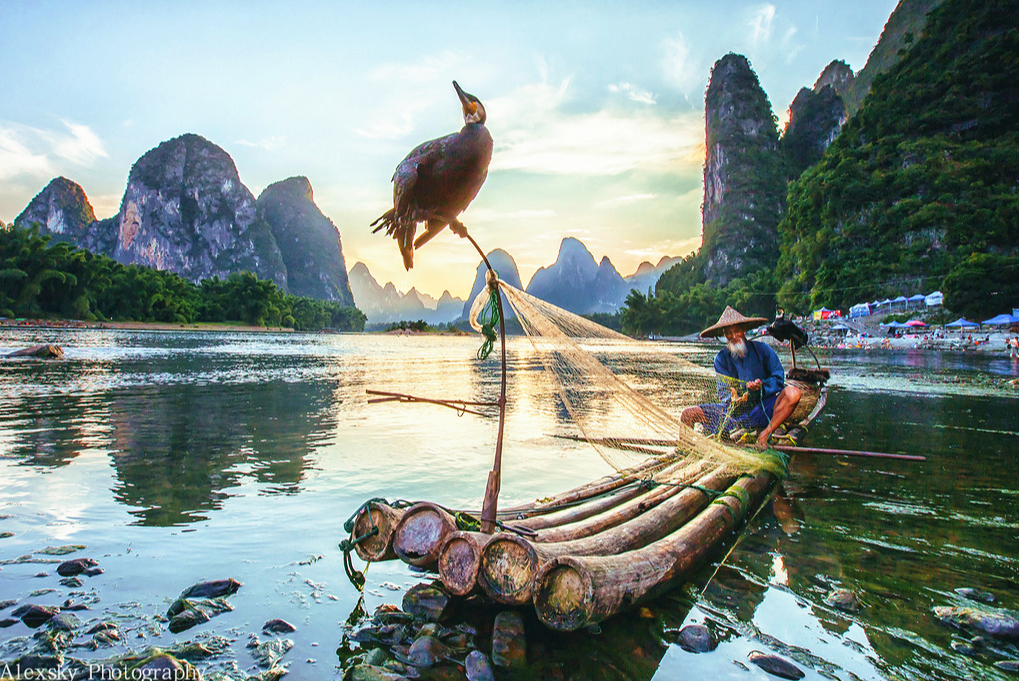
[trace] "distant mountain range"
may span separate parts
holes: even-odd
[[[498,248],[487,256],[504,281],[536,297],[578,314],[613,313],[620,309],[632,288],[644,293],[654,287],[662,273],[682,258],[665,256],[655,265],[644,261],[633,274],[625,277],[620,275],[607,256],[598,263],[582,242],[572,237],[563,240],[555,263],[536,271],[524,289],[516,263],[510,255]],[[421,319],[431,324],[452,322],[467,319],[471,304],[484,285],[485,279],[484,267],[480,264],[471,293],[466,300],[453,297],[446,290],[438,300],[413,288],[406,293],[399,292],[391,282],[380,286],[364,263],[359,262],[349,271],[349,280],[355,303],[368,317],[369,324],[406,320],[411,321]]]

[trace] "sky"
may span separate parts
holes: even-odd
[[[255,196],[273,182],[297,175],[309,177],[317,206],[339,228],[347,269],[362,260],[379,282],[438,295],[468,296],[479,259],[469,243],[445,231],[416,253],[414,269],[405,271],[394,240],[371,232],[368,225],[392,205],[391,173],[416,144],[459,130],[464,121],[452,80],[483,101],[496,148],[486,183],[461,219],[484,250],[504,249],[516,259],[525,286],[536,269],[553,264],[563,237],[582,240],[598,261],[606,255],[624,277],[642,262],[689,254],[700,246],[704,153],[704,94],[713,63],[731,51],[748,56],[782,126],[797,90],[811,86],[827,63],[839,58],[860,71],[896,3],[892,0],[760,2],[701,1],[413,2],[108,1],[0,0],[0,84],[0,220],[10,223],[51,179],[62,175],[82,185],[99,219],[117,214],[132,163],[157,144],[185,133],[199,133],[231,154],[242,181]]]

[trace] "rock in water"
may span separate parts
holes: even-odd
[[[856,594],[848,589],[837,589],[829,593],[825,599],[825,603],[830,606],[843,611],[852,613],[860,610],[860,603]]]
[[[492,660],[496,666],[505,667],[522,667],[526,665],[526,640],[523,620],[517,611],[503,611],[496,616],[492,636]]]
[[[449,648],[438,639],[431,636],[424,635],[416,638],[410,647],[407,658],[415,667],[420,667],[425,668],[430,667],[443,660],[449,655]]]
[[[25,356],[46,359],[58,359],[64,357],[64,352],[59,346],[53,345],[40,345],[15,351],[5,355],[8,357],[20,357]]]
[[[420,584],[414,586],[405,593],[402,604],[402,608],[406,612],[430,622],[440,621],[447,612],[451,602],[449,594],[437,584]]]
[[[263,626],[262,631],[265,633],[275,634],[288,633],[296,632],[297,628],[293,625],[286,621],[281,619],[273,619],[266,622]]]
[[[682,628],[679,633],[676,642],[685,650],[696,653],[709,652],[717,646],[711,631],[706,626],[698,624],[690,624]]]
[[[63,562],[57,568],[57,573],[64,577],[71,577],[85,572],[90,568],[97,566],[98,562],[91,558],[78,558]]]
[[[261,667],[268,669],[275,667],[282,658],[294,645],[293,641],[289,639],[276,639],[262,643],[256,643],[252,652],[257,664]]]
[[[1009,614],[1003,612],[970,608],[938,606],[933,609],[934,616],[941,622],[964,629],[979,631],[1000,638],[1019,638],[1019,620]]]
[[[179,633],[207,621],[213,617],[222,613],[232,611],[232,607],[224,599],[191,600],[182,598],[174,602],[168,610],[167,615],[169,619],[169,628],[172,633]]]
[[[785,679],[789,679],[795,681],[804,677],[805,673],[790,662],[778,656],[755,651],[750,653],[748,657],[751,662],[768,673]]]
[[[955,593],[968,599],[985,603],[993,603],[995,600],[995,596],[988,592],[978,590],[973,588],[964,587],[954,589]]]
[[[231,579],[203,582],[193,585],[181,593],[180,598],[184,599],[191,598],[215,598],[234,594],[242,585],[241,583],[231,578]]]
[[[475,650],[468,655],[465,662],[466,674],[469,681],[495,681],[494,671],[487,657],[480,651]]]
[[[25,625],[31,628],[37,628],[54,617],[59,611],[55,608],[31,604],[27,604],[12,611],[11,615],[20,618]]]

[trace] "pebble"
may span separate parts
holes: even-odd
[[[790,662],[776,655],[763,653],[755,651],[749,654],[748,657],[751,662],[766,672],[778,677],[795,681],[804,677],[805,673]]]
[[[526,665],[526,642],[524,625],[521,615],[515,611],[504,611],[496,614],[492,637],[492,660],[495,665],[501,667],[521,667]]]
[[[689,652],[699,653],[710,652],[717,646],[711,631],[706,626],[698,624],[691,624],[683,627],[679,632],[676,642],[680,647]]]
[[[73,631],[81,625],[80,620],[72,614],[66,613],[58,613],[49,620],[49,626],[53,629],[65,631]]]
[[[486,655],[480,651],[475,650],[468,655],[465,662],[466,673],[469,681],[495,681],[494,671]]]
[[[17,624],[18,620],[10,618],[5,618],[0,621],[0,628],[7,628],[16,624]]]
[[[264,633],[271,634],[291,633],[297,630],[296,626],[282,619],[273,619],[268,621],[263,625],[262,630]]]
[[[1005,671],[1014,672],[1019,672],[1019,660],[1005,660],[994,663],[996,667]]]
[[[825,597],[825,603],[830,606],[839,610],[852,613],[860,610],[861,606],[858,596],[854,592],[847,589],[835,589]]]

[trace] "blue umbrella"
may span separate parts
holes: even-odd
[[[979,326],[979,324],[969,321],[963,318],[959,318],[959,319],[953,322],[944,325],[947,327],[972,328],[975,328]]]

